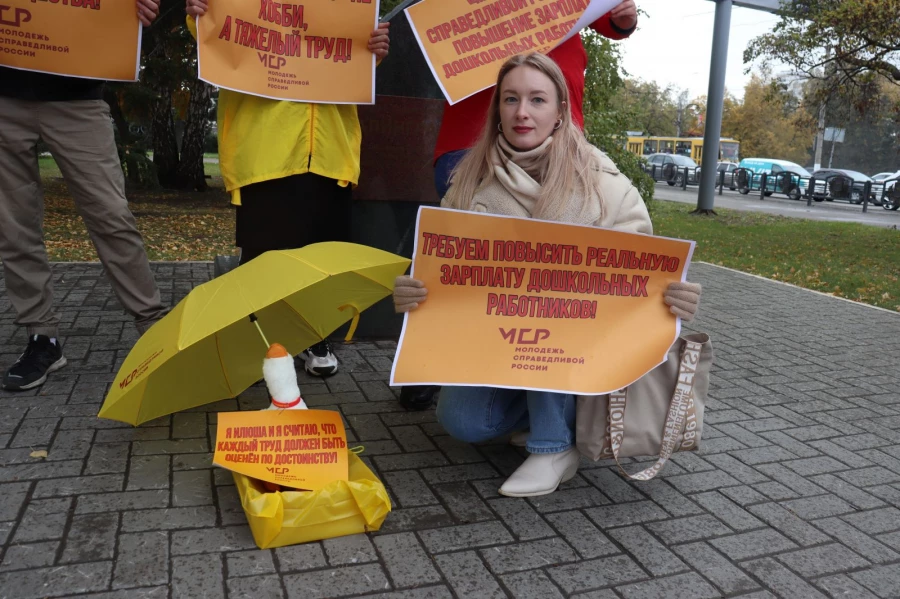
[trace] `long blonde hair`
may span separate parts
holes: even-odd
[[[569,94],[563,73],[554,61],[540,53],[513,56],[501,67],[482,134],[473,148],[469,150],[451,174],[452,185],[446,197],[448,206],[462,210],[470,210],[477,191],[492,182],[495,178],[491,155],[498,136],[503,134],[498,130],[500,122],[499,106],[501,86],[506,76],[514,69],[521,66],[530,67],[546,75],[553,83],[556,90],[558,106],[562,121],[558,129],[553,132],[553,140],[548,148],[541,174],[541,191],[532,217],[548,220],[557,220],[562,214],[567,203],[574,200],[584,202],[579,211],[587,209],[586,199],[594,195],[602,200],[597,172],[601,168],[592,147],[572,120],[569,104]]]

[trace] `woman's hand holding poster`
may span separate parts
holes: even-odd
[[[668,283],[685,280],[695,242],[587,227],[423,207],[418,217],[412,276],[424,282],[429,298],[406,316],[390,384],[472,385],[545,390],[592,395],[622,389],[662,362],[680,332],[680,323],[662,299]]]
[[[216,0],[209,3],[209,11],[198,19],[198,69],[200,78],[219,87],[272,99],[324,103],[374,104],[374,80],[375,56],[367,47],[371,32],[377,27],[379,0],[306,0],[302,3],[276,2],[272,0],[249,2],[242,0]]]

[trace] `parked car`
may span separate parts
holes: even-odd
[[[812,176],[816,179],[816,187],[813,191],[814,197],[823,196],[828,201],[833,201],[835,197],[829,197],[829,190],[826,190],[826,181],[830,178],[837,176],[843,176],[853,180],[853,184],[849,193],[848,201],[854,204],[861,204],[863,200],[864,194],[865,184],[874,180],[861,172],[845,169],[827,168],[815,171]],[[880,193],[877,193],[878,190],[872,189],[870,192],[869,201],[878,205],[881,205]]]
[[[717,166],[716,185],[718,186],[722,176],[721,173],[725,172],[724,179],[724,185],[733,191],[737,189],[735,178],[735,173],[738,168],[738,164],[730,162],[719,162]]]
[[[717,165],[715,183],[717,187],[720,181],[721,173],[725,172],[724,183],[732,191],[736,190],[736,184],[734,176],[738,167],[737,163],[727,162],[718,162]],[[696,172],[696,176],[699,182],[701,177],[702,167],[699,167]]]
[[[891,202],[885,202],[883,197],[887,191],[889,196],[900,180],[900,170],[893,172],[883,172],[872,176],[874,184],[873,191],[876,197],[876,203],[881,203],[885,209],[891,209]]]
[[[888,179],[892,179],[896,177],[900,176],[900,171],[895,172],[883,172],[876,174],[871,177],[873,181],[878,182]]]
[[[661,153],[655,153],[645,156],[647,163],[646,169],[648,173],[654,176],[655,180],[666,180],[670,186],[682,186],[684,182],[684,169],[688,168],[688,184],[698,184],[699,180],[697,170],[698,166],[696,162],[689,157],[675,154]],[[670,169],[665,166],[671,164],[678,169],[671,179],[668,176]],[[656,167],[654,175],[654,166]]]
[[[882,206],[886,210],[896,210],[900,209],[900,170],[881,180],[884,185],[878,185],[877,194]]]
[[[759,190],[761,185],[761,175],[766,173],[767,179],[765,195],[770,196],[774,193],[782,193],[793,199],[799,199],[805,192],[811,174],[804,167],[790,161],[767,158],[745,158],[739,163],[734,176],[736,186],[739,192],[745,195],[752,191]],[[752,183],[748,182],[742,185],[742,169],[753,173]]]

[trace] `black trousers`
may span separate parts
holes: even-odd
[[[352,186],[341,187],[336,180],[310,173],[306,173],[252,184],[241,188],[241,205],[237,207],[235,242],[241,249],[241,265],[267,251],[298,248],[309,244],[330,241],[347,241],[350,235],[350,217],[352,197]]]

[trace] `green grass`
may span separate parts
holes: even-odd
[[[655,232],[660,235],[697,241],[694,259],[724,266],[900,312],[900,231],[857,224],[803,220],[756,213],[717,209],[718,216],[710,217],[689,215],[692,206],[674,202],[654,201],[651,206]],[[128,198],[152,260],[211,260],[216,254],[233,254],[234,212],[224,191],[218,164],[206,163],[205,170],[211,177],[211,188],[207,193],[129,191]],[[45,227],[48,249],[52,260],[69,261],[96,260],[96,255],[52,158],[40,158],[46,198]]]
[[[718,216],[697,216],[689,214],[693,206],[675,202],[655,201],[652,207],[654,230],[657,235],[695,240],[697,244],[694,259],[723,266],[900,312],[900,231],[896,230],[859,224],[805,220],[764,214],[717,209]]]
[[[48,156],[46,157],[39,157],[39,167],[42,179],[45,178],[61,177],[61,173],[58,166],[53,158]]]
[[[49,156],[43,156],[39,158],[39,167],[42,178],[58,178],[62,176],[58,166],[53,158]],[[214,179],[221,178],[221,173],[219,163],[208,163],[204,162],[204,171],[206,175]],[[218,154],[206,153],[203,158],[218,158]]]
[[[206,175],[214,179],[221,178],[220,164],[217,162],[215,163],[204,163],[204,171]]]

